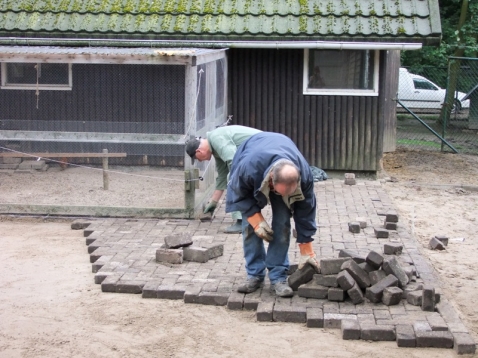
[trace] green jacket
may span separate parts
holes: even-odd
[[[229,173],[231,164],[238,147],[246,140],[255,134],[260,133],[261,131],[253,128],[236,125],[220,127],[207,133],[207,139],[216,162],[216,169],[218,173],[216,181],[216,190],[225,190],[227,187],[227,177]]]

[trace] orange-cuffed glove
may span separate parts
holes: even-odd
[[[247,218],[248,223],[252,226],[256,235],[263,239],[265,241],[269,242],[273,240],[273,231],[265,220],[261,213],[259,212]]]
[[[318,273],[320,273],[320,265],[318,261],[317,260],[316,255],[314,251],[312,246],[312,242],[308,242],[310,243],[298,243],[301,256],[299,261],[298,268],[298,269],[302,269],[305,265],[307,263],[308,263],[313,266]]]

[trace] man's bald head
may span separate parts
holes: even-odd
[[[290,195],[296,191],[300,178],[300,171],[298,167],[291,161],[286,159],[282,159],[274,163],[271,173],[272,181],[275,191],[279,192],[283,196]]]

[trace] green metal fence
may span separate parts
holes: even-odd
[[[450,57],[448,68],[426,67],[417,70],[401,68],[400,71],[397,107],[397,148],[405,148],[419,150],[449,151],[467,154],[478,154],[478,58],[466,58]]]

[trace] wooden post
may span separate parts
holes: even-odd
[[[195,197],[196,183],[195,183],[190,180],[197,179],[194,174],[196,174],[194,169],[192,170],[187,170],[184,172],[185,176],[184,178],[185,180],[185,208],[186,210],[189,214],[189,218],[194,218],[195,201]]]
[[[109,183],[108,164],[108,156],[104,156],[102,159],[103,169],[103,182],[104,190],[108,190],[109,188]],[[107,149],[104,149],[101,151],[105,154],[109,153]]]

